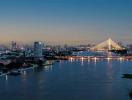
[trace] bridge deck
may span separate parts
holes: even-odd
[[[55,58],[60,59],[120,59],[124,60],[122,59],[126,60],[129,59],[127,60],[132,60],[132,56],[109,56],[111,57],[105,56],[58,56]]]

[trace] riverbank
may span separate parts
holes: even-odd
[[[55,62],[51,61],[49,61],[45,62],[42,66],[40,66],[37,64],[32,64],[29,66],[21,67],[17,69],[16,68],[9,70],[10,69],[5,69],[8,71],[6,72],[2,72],[1,71],[0,76],[11,75],[19,75],[23,72],[22,71],[30,70],[38,67],[42,67],[51,65]]]

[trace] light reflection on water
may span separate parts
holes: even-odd
[[[124,79],[121,78],[122,74],[127,73],[132,73],[132,62],[130,61],[125,61],[121,59],[117,60],[108,59],[104,60],[100,60],[96,58],[92,60],[88,59],[73,59],[68,61],[64,61],[56,62],[54,65],[42,67],[32,70],[24,71],[22,75],[14,77],[15,76],[8,76],[7,75],[8,79],[5,77],[0,77],[0,98],[3,100],[9,100],[9,98],[13,98],[13,100],[23,100],[28,98],[29,97],[33,100],[99,100],[97,99],[104,100],[130,100],[130,99],[128,95],[129,90],[132,89],[132,80],[128,80]]]

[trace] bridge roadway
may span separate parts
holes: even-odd
[[[69,60],[75,59],[88,60],[88,59],[91,60],[106,59],[111,60],[109,59],[114,60],[132,60],[132,56],[56,56],[57,59],[68,59],[66,60],[70,59]]]

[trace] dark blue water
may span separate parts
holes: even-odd
[[[98,62],[93,61],[89,61],[85,60],[83,61],[77,60],[79,61],[63,61],[57,62],[53,65],[51,66],[43,67],[32,70],[27,71],[22,74],[23,75],[17,76],[9,76],[6,78],[5,76],[1,77],[0,78],[0,100],[29,100],[27,99],[34,100],[130,100],[129,96],[128,95],[129,92],[132,88],[132,80],[126,79],[121,78],[123,73],[132,73],[132,61],[112,61],[108,62],[107,60],[100,61],[102,60],[96,61]]]

